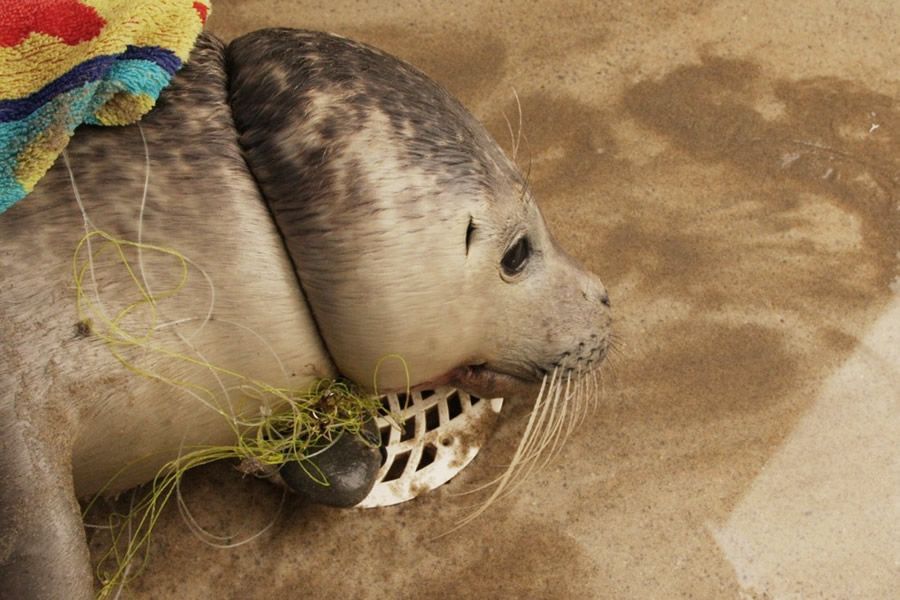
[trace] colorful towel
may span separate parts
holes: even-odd
[[[0,0],[0,214],[31,191],[64,149],[79,124],[118,125],[134,123],[153,107],[160,92],[187,59],[210,10],[210,0]]]

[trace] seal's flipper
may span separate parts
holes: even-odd
[[[77,600],[93,598],[93,581],[79,506],[75,496],[69,455],[62,456],[57,448],[29,422],[4,417],[0,431],[0,542],[0,598],[32,600],[65,598]]]

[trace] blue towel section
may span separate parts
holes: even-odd
[[[95,57],[80,64],[43,88],[25,98],[10,100],[0,100],[0,123],[23,119],[58,95],[106,77],[113,77],[124,69],[132,73],[134,68],[126,68],[119,71],[114,70],[121,64],[136,60],[143,61],[137,64],[152,63],[170,77],[181,67],[181,61],[172,51],[158,47],[140,47],[128,46],[126,52],[120,55]]]
[[[80,123],[100,125],[94,115],[116,93],[123,92],[155,98],[170,83],[173,62],[169,61],[162,66],[157,60],[140,59],[116,60],[106,68],[103,78],[83,83],[62,93],[56,91],[51,99],[23,118],[0,122],[0,215],[29,192],[21,184],[15,174],[16,159],[34,138],[34,132],[45,131],[62,127],[69,137]],[[162,54],[150,55],[154,59]],[[180,62],[175,56],[173,60]]]

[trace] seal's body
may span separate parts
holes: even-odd
[[[104,343],[84,329],[74,311],[72,254],[85,229],[66,166],[61,159],[32,193],[0,218],[0,267],[3,279],[0,312],[0,519],[0,588],[11,597],[81,598],[94,595],[77,498],[98,491],[126,465],[133,466],[114,481],[114,492],[147,480],[182,448],[201,443],[229,443],[233,438],[224,419],[191,397],[165,384],[129,373],[115,360]],[[268,341],[295,376],[286,380],[270,354],[239,331],[212,323],[191,341],[212,361],[231,365],[273,384],[303,386],[311,380],[310,364],[323,376],[335,375],[268,210],[241,156],[228,105],[222,44],[204,37],[187,66],[140,125],[150,150],[150,176],[142,239],[176,248],[201,266],[215,283],[215,321],[232,321],[253,329]],[[89,217],[97,227],[126,239],[137,239],[138,218],[145,177],[145,152],[138,128],[80,128],[66,152]],[[209,293],[196,285],[173,300],[186,303],[178,315],[203,316]],[[104,298],[111,301],[128,282],[120,277],[100,282]],[[211,372],[196,368],[186,378],[210,388],[217,387]],[[170,263],[148,277],[159,282],[170,277]]]
[[[380,390],[447,383],[486,395],[530,387],[555,368],[578,374],[595,368],[606,353],[609,330],[608,298],[601,284],[557,249],[522,178],[484,130],[449,94],[410,66],[375,50],[332,35],[270,29],[245,36],[228,46],[203,36],[190,61],[139,128],[81,128],[66,152],[85,212],[79,210],[68,168],[60,160],[31,195],[0,217],[0,267],[3,277],[0,311],[0,584],[17,597],[90,597],[92,583],[76,497],[96,493],[125,467],[113,485],[120,490],[147,480],[184,446],[229,442],[234,434],[228,423],[192,395],[125,370],[73,311],[72,252],[85,230],[84,220],[116,236],[175,247],[205,272],[173,299],[164,316],[182,324],[159,331],[189,352],[278,386],[303,388],[317,378],[342,374],[371,389],[378,360],[392,353],[405,357],[411,381],[398,363],[385,362],[377,373]],[[209,388],[228,390],[210,369],[168,365],[165,358],[150,358],[155,369]],[[149,286],[165,286],[171,268],[147,255],[143,266]],[[116,300],[122,281],[97,281],[106,299]],[[143,136],[149,149],[149,181],[141,219],[146,171]],[[205,278],[214,283],[213,318],[203,319],[211,295]]]

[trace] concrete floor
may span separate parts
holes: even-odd
[[[378,46],[414,63],[454,92],[508,148],[503,113],[515,116],[514,87],[521,100],[532,183],[552,230],[564,245],[608,284],[625,352],[609,366],[601,406],[574,436],[559,460],[466,529],[434,541],[433,537],[465,514],[472,500],[453,495],[490,477],[510,456],[525,423],[527,406],[505,410],[500,428],[475,463],[451,484],[415,501],[391,509],[340,512],[288,503],[275,527],[254,543],[231,550],[210,549],[192,536],[172,509],[158,527],[150,562],[126,596],[136,598],[891,598],[900,590],[900,78],[900,5],[895,1],[452,2],[218,1],[209,28],[225,38],[270,25],[334,31]],[[200,521],[211,529],[241,535],[263,526],[277,509],[280,494],[260,481],[243,480],[228,466],[217,466],[191,477],[186,496]]]

